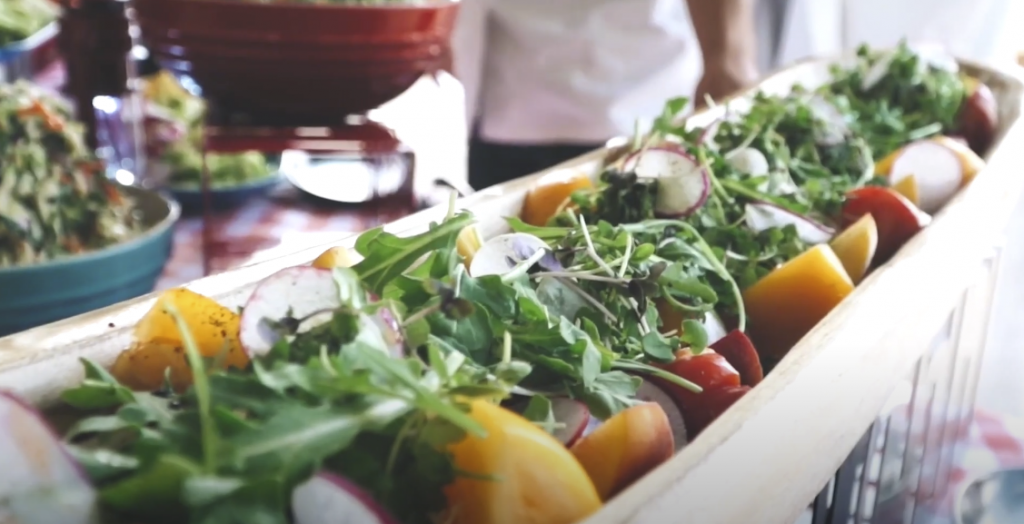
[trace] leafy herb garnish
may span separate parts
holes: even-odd
[[[854,67],[833,67],[833,81],[811,91],[798,85],[784,97],[757,92],[741,115],[726,107],[726,115],[707,127],[690,127],[678,115],[688,105],[685,98],[670,100],[648,136],[634,139],[634,151],[664,141],[675,143],[709,171],[712,191],[702,207],[684,220],[702,237],[732,279],[713,271],[706,278],[719,297],[713,308],[728,319],[740,315],[731,280],[742,290],[808,248],[793,226],[773,227],[758,233],[745,225],[745,207],[751,203],[769,203],[828,226],[834,226],[849,190],[876,182],[873,163],[910,141],[952,131],[965,96],[964,81],[958,74],[931,63],[902,42],[894,51],[873,52],[861,46]],[[656,180],[641,180],[615,162],[600,176],[600,190],[578,191],[571,199],[588,223],[645,224],[655,220]],[[768,160],[767,173],[753,175],[732,159],[734,153],[751,148]],[[569,225],[575,222],[572,209],[552,219],[552,225]],[[881,74],[874,84],[865,81],[867,76]],[[686,310],[685,304],[672,303],[677,310]],[[692,244],[692,237],[679,244]]]

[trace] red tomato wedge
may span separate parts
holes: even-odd
[[[874,218],[878,233],[878,243],[875,258],[875,265],[883,263],[893,256],[907,241],[930,222],[931,217],[920,210],[906,198],[890,188],[874,186],[867,186],[850,191],[842,210],[842,228],[851,225],[864,215],[869,213]]]
[[[722,388],[741,385],[740,374],[728,361],[724,356],[711,349],[707,349],[699,355],[693,355],[690,350],[685,349],[677,352],[675,361],[662,367],[667,371],[693,382],[704,390],[700,393],[696,393],[653,376],[649,378],[665,390],[674,400],[682,411],[687,432],[691,439],[708,423],[702,414],[712,411],[714,406],[705,405],[714,397],[708,395],[709,392]]]
[[[747,335],[739,330],[733,330],[724,337],[708,346],[722,356],[737,370],[742,385],[753,387],[762,381],[764,376],[763,368],[758,354],[753,344]]]

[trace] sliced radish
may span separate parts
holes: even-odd
[[[372,318],[379,329],[389,353],[396,358],[403,358],[405,354],[404,338],[402,334],[401,327],[391,310],[386,308],[381,308]]]
[[[682,217],[690,215],[701,207],[707,199],[710,191],[710,178],[708,173],[694,158],[681,148],[666,146],[659,146],[633,153],[626,161],[624,166],[627,171],[634,171],[639,178],[657,179],[658,192],[654,211],[661,216]]]
[[[874,63],[870,66],[864,74],[860,86],[862,91],[867,91],[871,89],[888,75],[892,63],[896,55],[895,51],[887,51],[876,59]]]
[[[320,473],[311,479],[295,488],[292,494],[292,513],[295,524],[399,524],[393,517],[365,491],[347,479],[328,473]]]
[[[483,243],[474,256],[468,272],[474,277],[479,277],[489,275],[505,275],[520,263],[535,255],[537,251],[544,250],[549,251],[537,264],[548,270],[556,271],[562,268],[546,243],[538,237],[525,233],[509,233],[493,237]]]
[[[557,397],[552,399],[552,413],[555,421],[564,425],[554,431],[553,436],[568,447],[573,445],[583,434],[591,418],[590,412],[586,405],[576,400],[565,397]]]
[[[551,433],[557,440],[568,447],[582,437],[592,417],[589,410],[585,404],[577,400],[562,396],[563,397],[550,397],[552,418],[562,426],[557,428]],[[523,413],[529,405],[529,399],[517,399],[506,405],[516,413]],[[512,391],[516,394],[529,397],[537,393],[527,391],[528,394]]]
[[[703,146],[716,151],[718,148],[715,138],[722,122],[721,118],[714,120],[701,130],[696,142],[696,146]]]
[[[756,232],[793,225],[796,229],[798,237],[805,242],[813,245],[828,242],[834,235],[834,230],[805,217],[773,204],[762,202],[745,204],[745,221],[748,227]]]
[[[94,521],[96,504],[96,493],[77,464],[64,449],[60,440],[49,428],[40,414],[32,407],[11,395],[0,392],[0,465],[0,522],[24,524],[87,524]]]
[[[725,159],[729,165],[741,173],[753,177],[758,177],[768,175],[770,168],[768,160],[762,152],[755,148],[749,147],[741,147],[730,152],[725,155]]]
[[[595,431],[603,424],[602,420],[594,416],[591,416],[588,421],[582,433],[581,438],[589,435]]]
[[[688,437],[682,411],[669,394],[657,385],[645,380],[641,384],[637,392],[636,398],[643,401],[656,403],[662,408],[667,415],[672,432],[676,451],[685,447],[688,442]]]
[[[728,332],[723,321],[715,311],[710,311],[705,314],[705,318],[703,322],[708,341],[712,342],[720,340],[728,334]]]
[[[331,312],[341,306],[338,288],[331,270],[304,266],[299,266],[282,270],[266,278],[258,285],[242,311],[239,336],[241,344],[251,358],[267,354],[281,335],[268,321],[278,322],[287,317],[301,321],[298,332],[303,332],[330,319]]]
[[[929,214],[937,211],[956,194],[965,179],[961,160],[954,151],[939,142],[931,140],[920,140],[907,145],[902,149],[893,163],[889,176],[890,185],[895,185],[907,177],[913,177],[918,189],[918,207]]]
[[[822,125],[815,130],[815,139],[817,144],[825,146],[833,146],[838,145],[845,141],[849,131],[848,125],[844,116],[833,103],[819,95],[814,95],[808,101],[808,106],[813,116]]]

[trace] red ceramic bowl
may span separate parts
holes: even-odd
[[[223,108],[309,124],[331,124],[346,115],[368,111],[398,96],[424,74],[439,69],[445,60],[458,7],[457,0],[433,0],[424,5],[349,6],[345,5],[314,5],[283,2],[266,4],[240,0],[134,0],[137,19],[147,46],[161,64],[173,72],[190,76],[203,89],[203,94]]]

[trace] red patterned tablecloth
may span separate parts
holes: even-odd
[[[210,259],[205,262],[214,273],[270,259],[306,248],[344,238],[350,234],[380,225],[382,221],[368,215],[347,211],[314,211],[272,199],[260,199],[230,214],[217,217],[214,236],[216,244],[214,253],[207,253]],[[204,276],[203,221],[202,217],[184,217],[175,228],[173,253],[157,285],[158,290],[176,286]]]
[[[184,217],[176,227],[173,253],[158,284],[159,289],[176,286],[204,276],[264,260],[330,241],[395,220],[407,212],[392,205],[332,206],[311,203],[285,182],[270,197],[255,200],[238,209],[219,215],[209,225],[213,247],[203,253],[203,217]],[[370,113],[370,117],[388,126],[415,154],[414,177],[416,195],[423,195],[433,188],[435,179],[444,178],[459,186],[466,180],[466,148],[467,140],[462,86],[446,72],[436,77],[425,77],[399,98]]]
[[[931,456],[952,455],[953,459],[948,471],[934,471],[935,463],[928,463],[921,475],[920,485],[898,497],[881,502],[871,521],[876,524],[906,524],[908,506],[914,508],[912,524],[955,524],[957,520],[955,515],[956,499],[969,482],[980,477],[1003,469],[1024,467],[1024,420],[976,408],[972,416],[966,418],[960,424],[952,423],[942,426],[946,437],[961,435],[957,438],[943,438],[941,449]],[[918,445],[923,444],[921,435],[911,435]],[[936,480],[936,474],[942,474],[945,480]],[[944,485],[945,489],[937,490],[936,485]]]

